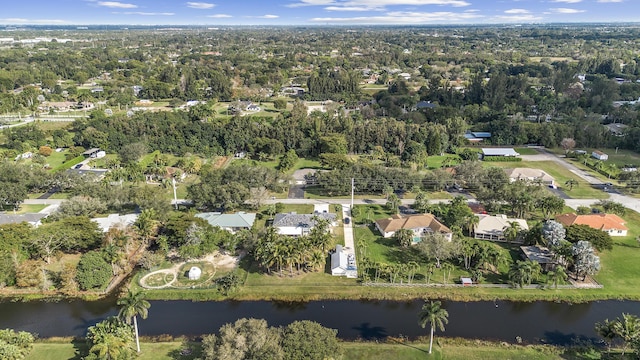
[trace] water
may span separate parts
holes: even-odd
[[[140,335],[199,335],[216,332],[222,325],[244,317],[263,318],[272,326],[286,325],[297,320],[311,320],[338,330],[338,337],[345,339],[374,339],[389,336],[414,338],[428,334],[428,329],[422,329],[417,323],[417,314],[424,301],[417,300],[410,302],[382,301],[319,301],[303,303],[287,303],[262,301],[222,302],[152,301],[148,319],[139,321]],[[575,339],[598,340],[593,326],[597,322],[620,317],[623,312],[640,316],[640,302],[624,301],[605,301],[571,305],[563,303],[543,302],[457,302],[447,301],[442,303],[449,313],[449,322],[443,336],[505,341],[514,342],[517,335],[529,343],[547,343],[563,345],[572,343]],[[118,310],[113,301],[102,301],[92,302],[75,301],[56,303],[48,302],[0,303],[0,328],[12,328],[38,333],[41,337],[62,336],[83,336],[88,327],[112,315],[116,315]]]

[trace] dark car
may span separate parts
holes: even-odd
[[[74,169],[78,169],[82,167],[84,165],[82,164],[78,164],[73,167]]]
[[[345,219],[344,217],[344,222],[345,224],[349,224],[350,222],[350,218],[346,217]]]

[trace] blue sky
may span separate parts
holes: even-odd
[[[368,24],[481,24],[504,23],[591,22],[619,22],[640,21],[640,0],[239,0],[193,1],[171,0],[125,0],[113,1],[91,0],[3,0],[0,24],[129,24],[133,25],[160,24],[221,25],[345,25]]]

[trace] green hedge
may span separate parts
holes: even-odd
[[[518,157],[508,156],[485,156],[484,158],[483,156],[483,161],[492,162],[518,162],[522,161],[522,158]]]

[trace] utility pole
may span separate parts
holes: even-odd
[[[352,210],[354,206],[354,188],[355,190],[354,182],[354,178],[351,178],[351,205],[350,210]]]

